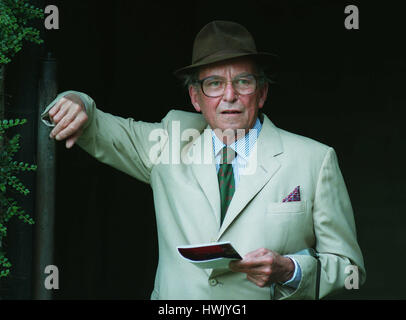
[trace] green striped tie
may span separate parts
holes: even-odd
[[[218,173],[218,177],[220,193],[221,205],[221,224],[222,224],[226,213],[229,206],[231,202],[233,195],[235,191],[235,184],[232,163],[231,165],[234,154],[234,150],[224,147],[222,152],[222,159]]]

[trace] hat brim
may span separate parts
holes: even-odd
[[[181,79],[185,75],[193,72],[196,68],[209,65],[217,62],[229,60],[236,58],[245,57],[251,57],[260,64],[262,68],[267,69],[276,69],[279,61],[279,57],[275,54],[263,52],[259,52],[257,53],[224,53],[220,55],[214,56],[207,58],[202,61],[179,69],[174,71],[174,75]]]

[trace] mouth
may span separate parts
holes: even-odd
[[[221,112],[221,114],[230,115],[231,115],[241,114],[243,112],[236,110],[225,110]]]

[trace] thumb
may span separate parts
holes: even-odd
[[[242,260],[237,260],[233,261],[230,261],[229,265],[229,269],[234,272],[240,272],[240,266],[239,268],[241,261]]]
[[[229,268],[231,271],[235,271],[235,261],[231,261],[229,264]]]

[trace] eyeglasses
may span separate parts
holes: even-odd
[[[224,77],[215,76],[211,76],[195,82],[200,84],[203,93],[208,97],[216,98],[222,96],[224,93],[228,83],[231,82],[233,88],[238,94],[243,95],[248,95],[253,94],[256,90],[258,81],[257,76],[250,74],[246,74],[248,75],[239,76],[228,82]]]

